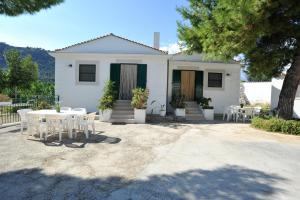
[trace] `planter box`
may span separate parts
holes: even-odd
[[[112,109],[107,109],[103,111],[99,110],[99,120],[104,122],[108,122],[111,118],[112,113]]]
[[[144,124],[146,119],[146,109],[136,109],[135,107],[134,112],[134,117],[135,123]]]
[[[204,118],[207,120],[214,120],[214,109],[203,109]]]
[[[161,117],[165,117],[166,113],[166,110],[160,110],[160,115]]]
[[[185,109],[183,108],[176,108],[175,111],[175,116],[180,117],[185,117]]]

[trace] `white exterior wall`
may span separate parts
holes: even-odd
[[[273,78],[272,81],[271,99],[271,108],[273,109],[277,107],[278,102],[280,93],[283,83],[283,79],[275,78]],[[300,118],[300,86],[299,84],[298,89],[296,95],[296,97],[294,103],[294,117],[299,118]]]
[[[150,94],[149,96],[147,112],[151,112],[152,107],[149,104],[154,100],[159,104],[166,104],[167,82],[167,55],[153,55],[123,54],[107,54],[87,53],[89,54],[81,53],[55,53],[55,93],[60,96],[62,106],[79,107],[87,108],[88,111],[97,111],[98,109],[99,100],[102,96],[102,92],[105,82],[110,79],[110,63],[136,63],[147,64],[147,88],[149,88]],[[85,63],[91,62],[93,63],[97,63],[97,69],[96,71],[98,79],[97,83],[95,84],[76,83],[76,71],[78,62]],[[155,106],[154,113],[159,113],[159,106]],[[68,66],[72,63],[72,67]]]
[[[170,61],[169,66],[168,96],[168,102],[172,101],[171,100],[172,92],[172,81],[173,73],[172,75],[173,70],[195,70],[204,71],[203,96],[207,98],[211,97],[212,101],[210,105],[214,106],[215,113],[222,113],[227,106],[232,105],[239,105],[240,87],[240,64],[211,63],[184,61]],[[219,72],[223,73],[224,82],[223,88],[207,88],[207,72]]]
[[[244,87],[244,93],[251,104],[260,103],[271,103],[271,91],[272,83],[270,82],[244,82],[246,83],[242,83],[242,87]]]

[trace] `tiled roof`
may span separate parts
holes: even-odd
[[[132,43],[137,44],[144,47],[150,48],[154,50],[158,51],[165,54],[168,54],[168,51],[164,51],[147,45],[140,43],[136,41],[130,40],[126,38],[119,36],[115,35],[112,33],[109,34],[95,38],[88,40],[78,43],[59,49],[57,49],[53,52],[58,52],[62,50],[63,50],[76,46],[83,44],[84,44],[100,39],[110,36],[113,36],[121,39],[124,40],[128,41]]]

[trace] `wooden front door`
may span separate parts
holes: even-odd
[[[195,99],[195,71],[181,71],[181,94],[185,96],[185,100],[188,101],[194,101]]]

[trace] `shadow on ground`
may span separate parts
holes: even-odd
[[[192,170],[170,175],[156,175],[148,177],[146,180],[137,180],[133,181],[127,180],[121,177],[115,177],[84,179],[77,177],[62,174],[46,175],[40,168],[18,170],[0,174],[0,194],[2,199],[105,199],[109,197],[109,199],[165,199],[169,200],[186,199],[236,199],[240,200],[257,199],[272,199],[272,196],[285,191],[274,186],[278,182],[286,180],[274,174],[269,174],[259,171],[230,165],[213,170]]]
[[[40,140],[38,135],[34,137],[37,139],[28,139],[30,140],[43,143],[47,146],[63,146],[63,145],[70,148],[83,148],[89,143],[97,143],[116,144],[118,143],[122,140],[119,138],[106,136],[100,133],[103,133],[101,132],[94,134],[90,133],[88,139],[86,139],[84,133],[80,132],[81,133],[77,133],[77,137],[72,139],[69,139],[66,133],[63,134],[63,138],[61,142],[59,142],[58,137],[58,135],[52,135],[47,138],[47,141]]]

